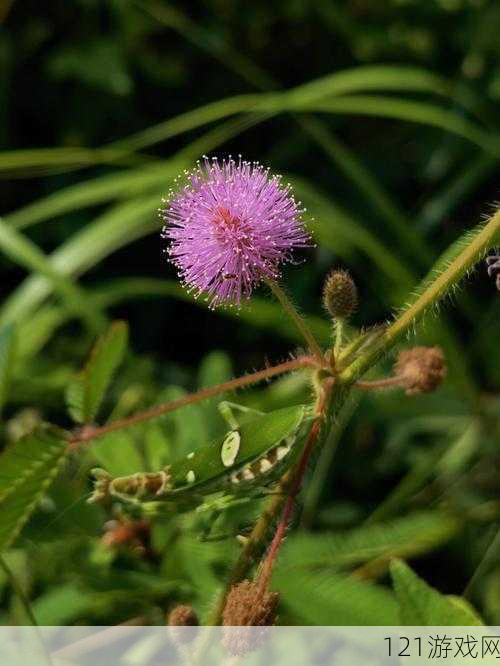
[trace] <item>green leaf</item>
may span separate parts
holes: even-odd
[[[203,358],[198,374],[198,388],[204,388],[216,385],[228,381],[234,376],[230,359],[226,353],[222,351],[214,351]],[[205,431],[210,438],[216,437],[220,429],[221,417],[215,405],[225,398],[227,394],[221,394],[215,398],[204,402],[200,405],[205,429]]]
[[[417,625],[422,626],[458,626],[483,625],[482,621],[475,611],[465,599],[443,595],[417,576],[407,564],[401,560],[395,560],[391,563],[390,570],[396,595],[400,605],[401,623],[407,626]]]
[[[144,468],[144,463],[143,458],[139,451],[132,435],[124,430],[119,432],[111,432],[93,442],[90,448],[91,453],[101,466],[114,476],[123,476],[137,472]]]
[[[56,475],[67,451],[67,442],[62,431],[47,426],[23,438],[8,448],[0,457],[0,551],[10,546],[35,508],[42,495],[46,492]]]
[[[425,92],[448,96],[451,89],[450,83],[444,79],[424,69],[405,66],[383,65],[369,65],[342,70],[302,85],[292,90],[287,96],[288,100],[294,103],[307,103],[326,97],[343,95],[372,90],[403,91]]]
[[[65,306],[86,322],[90,330],[99,330],[106,320],[95,305],[91,304],[85,291],[73,282],[71,278],[53,266],[51,262],[37,246],[19,232],[7,225],[0,218],[0,247],[9,258],[16,263],[26,268],[35,274],[40,274],[55,291],[59,293],[64,300]]]
[[[128,328],[126,322],[118,321],[113,323],[106,334],[98,340],[83,371],[69,386],[67,392],[67,401],[70,414],[78,423],[91,423],[97,416],[106,392],[116,370],[122,361],[126,350],[128,338]]]
[[[498,136],[491,136],[479,126],[454,112],[432,103],[411,100],[393,97],[362,95],[353,95],[341,97],[326,101],[299,103],[297,109],[337,114],[351,114],[384,117],[427,125],[441,129],[461,137],[475,144],[488,153],[498,156],[500,152],[500,142]]]
[[[381,586],[337,574],[317,572],[303,572],[280,565],[279,561],[273,577],[273,587],[280,591],[282,601],[303,624],[351,626],[363,625],[399,625],[397,602],[393,594]]]
[[[71,314],[64,307],[48,306],[41,309],[28,320],[18,325],[17,332],[18,330],[16,348],[18,357],[21,361],[25,361],[39,352],[50,339],[57,329],[65,323],[71,318]]]
[[[289,537],[281,555],[283,562],[288,563],[290,567],[336,569],[355,566],[371,560],[384,560],[398,556],[414,556],[428,552],[445,542],[457,533],[460,525],[455,518],[440,513],[428,511],[415,513],[403,518],[380,524],[366,525],[340,534],[316,535],[304,533]]]
[[[158,194],[130,200],[112,207],[78,232],[74,234],[55,251],[48,259],[48,271],[56,271],[58,276],[74,276],[79,275],[111,253],[138,238],[152,232],[155,228],[151,221],[158,206]],[[52,293],[54,285],[46,276],[34,274],[25,280],[5,301],[0,311],[0,321],[16,321],[31,316],[33,311]]]
[[[162,428],[168,438],[173,444],[172,456],[176,459],[185,455],[207,441],[207,436],[203,418],[204,406],[201,404],[194,404],[173,412],[165,419],[161,422]],[[176,386],[166,386],[157,397],[158,404],[166,403],[186,396],[186,391],[180,387]]]
[[[225,382],[231,379],[233,375],[232,365],[229,357],[224,351],[213,351],[203,358],[198,374],[198,384],[199,388],[209,387],[217,384]]]
[[[82,589],[74,584],[68,583],[54,588],[48,591],[36,599],[32,604],[32,609],[38,624],[41,626],[58,626],[71,624],[94,609],[96,605],[96,595],[92,592]]]
[[[417,460],[414,461],[407,474],[393,487],[388,495],[377,507],[366,522],[372,523],[385,518],[392,513],[400,511],[402,507],[406,506],[409,499],[413,496],[424,486],[427,481],[435,475],[438,470],[439,463],[445,454],[448,447],[448,442],[438,442],[434,447],[427,450],[425,455],[420,456]]]
[[[16,344],[15,328],[11,325],[7,325],[0,330],[0,412],[7,400],[8,391],[12,372],[12,368]]]
[[[40,199],[5,216],[4,221],[16,229],[21,229],[71,212],[121,199],[131,200],[135,195],[143,195],[150,190],[157,191],[162,188],[184,168],[186,164],[173,159],[159,164],[147,165],[143,166],[139,169],[130,169],[124,172],[118,172],[86,180],[56,191]]]
[[[153,472],[160,470],[166,466],[168,462],[173,457],[172,453],[175,449],[172,438],[169,438],[166,433],[158,421],[151,421],[144,426],[143,433],[143,439],[144,455],[146,467],[146,471]]]
[[[9,177],[20,174],[26,176],[44,175],[78,169],[97,164],[106,164],[121,161],[136,163],[145,159],[144,158],[128,155],[125,151],[110,149],[96,149],[77,147],[66,147],[62,148],[46,148],[22,150],[3,151],[0,155],[0,177]]]

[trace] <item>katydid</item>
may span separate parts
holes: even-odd
[[[182,458],[174,460],[170,465],[157,472],[137,473],[129,476],[113,478],[105,471],[99,468],[92,470],[95,480],[94,491],[89,501],[94,502],[112,496],[124,501],[150,501],[181,499],[190,495],[205,495],[230,488],[232,494],[251,485],[267,485],[273,481],[291,457],[290,453],[309,412],[307,405],[288,407],[265,414],[233,403],[223,402],[218,407],[232,429],[225,436],[195,450]],[[243,415],[238,421],[233,414],[233,409],[239,409]]]

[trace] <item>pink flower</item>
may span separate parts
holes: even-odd
[[[187,177],[188,183],[177,193],[172,193],[161,214],[165,224],[162,235],[169,241],[168,253],[171,261],[178,268],[182,283],[198,295],[205,293],[213,307],[221,303],[239,305],[243,297],[248,298],[255,286],[265,278],[278,278],[280,264],[292,260],[292,250],[309,246],[310,240],[301,218],[304,211],[294,199],[289,185],[283,185],[280,176],[270,176],[269,170],[256,163],[229,158],[221,163],[215,158],[205,158]]]

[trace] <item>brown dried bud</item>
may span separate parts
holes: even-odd
[[[198,626],[199,623],[196,614],[191,606],[187,605],[178,605],[171,610],[167,619],[168,626]]]
[[[279,599],[279,594],[262,588],[258,582],[245,580],[232,587],[227,597],[222,619],[223,626],[228,628],[224,633],[223,643],[231,655],[242,655],[259,646],[265,638],[265,628],[260,631],[250,630],[235,630],[230,627],[265,627],[275,625],[276,611]]]
[[[334,270],[326,278],[323,289],[323,305],[333,318],[338,319],[344,319],[350,317],[356,309],[358,302],[357,288],[352,278],[348,272],[344,270]]]
[[[101,540],[106,547],[113,548],[119,547],[127,545],[132,547],[136,552],[144,554],[149,547],[150,535],[150,524],[145,520],[129,520],[122,518],[121,519],[108,521],[104,527],[104,533]]]
[[[179,647],[185,646],[194,640],[197,634],[197,628],[199,624],[197,616],[192,607],[188,605],[178,605],[171,610],[167,617],[167,623],[170,628],[170,635],[175,644]],[[188,629],[188,627],[194,627],[194,629]]]
[[[395,374],[404,378],[406,387],[406,394],[411,395],[430,392],[434,390],[443,380],[446,375],[447,370],[443,353],[440,347],[424,347],[422,346],[400,352],[394,368]]]

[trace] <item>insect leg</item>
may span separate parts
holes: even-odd
[[[227,401],[221,401],[218,405],[219,412],[229,425],[231,429],[236,430],[238,429],[240,425],[233,412],[237,410],[246,414],[252,414],[256,416],[261,416],[263,413],[257,410],[235,403]]]

